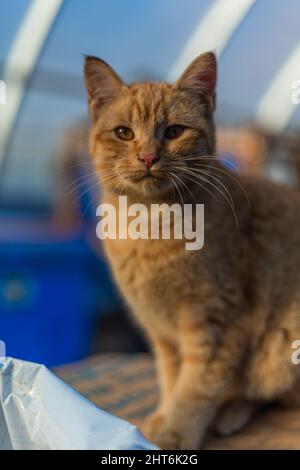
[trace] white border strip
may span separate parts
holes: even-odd
[[[293,92],[293,83],[300,79],[300,42],[294,49],[277,73],[258,105],[256,117],[257,122],[265,128],[278,132],[282,131],[288,124],[297,107],[292,98]]]
[[[171,70],[169,77],[169,81],[175,81],[180,75],[188,64],[198,55],[203,52],[214,50],[218,56],[222,53],[233,34],[249,11],[254,4],[256,0],[215,0],[212,6],[202,20],[188,41],[181,54]]]
[[[63,0],[33,0],[12,45],[4,70],[2,79],[6,85],[6,104],[1,107],[0,134],[0,168],[3,161],[5,149],[11,134],[25,90],[26,81],[30,77],[48,34],[62,4]]]

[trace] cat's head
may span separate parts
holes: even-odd
[[[94,57],[87,57],[85,63],[85,80],[88,93],[89,107],[92,123],[90,149],[96,169],[100,173],[102,182],[106,189],[123,193],[139,195],[143,197],[164,196],[176,189],[176,185],[183,187],[191,184],[193,176],[189,171],[196,158],[213,154],[215,142],[213,115],[215,107],[216,61],[214,54],[210,52],[201,55],[192,62],[175,84],[152,82],[125,84],[112,68],[102,60]]]

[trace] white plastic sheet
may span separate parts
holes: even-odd
[[[6,357],[0,365],[0,449],[98,449],[120,450],[133,449],[155,449],[154,445],[146,441],[135,426],[108,413],[98,408],[57,377],[44,366]]]

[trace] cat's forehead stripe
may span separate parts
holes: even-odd
[[[146,83],[142,85],[134,85],[131,90],[132,108],[132,115],[133,113],[138,121],[150,124],[156,120],[165,118],[166,109],[167,105],[166,100],[168,93],[170,93],[170,86],[165,84]]]

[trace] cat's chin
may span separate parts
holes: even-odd
[[[155,177],[149,176],[143,178],[138,181],[133,181],[128,185],[128,189],[130,193],[136,197],[149,198],[166,196],[171,190],[170,184],[166,181]]]

